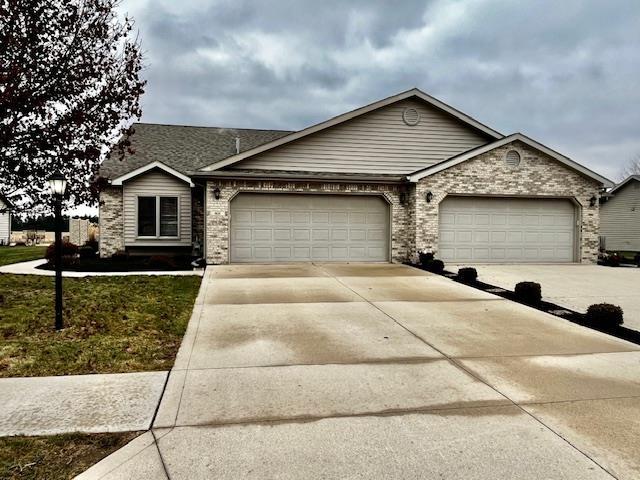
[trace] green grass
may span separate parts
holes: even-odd
[[[43,246],[14,246],[16,247],[0,246],[0,266],[5,265],[39,259],[43,259],[47,247]]]
[[[84,471],[111,453],[123,446],[142,432],[127,432],[125,433],[69,434],[41,437],[10,437],[0,438],[0,479],[12,480],[41,479],[70,479]]]
[[[59,332],[54,331],[54,280],[50,277],[0,274],[0,377],[131,372],[170,369],[172,365],[188,322],[201,279],[195,276],[140,276],[72,278],[64,278],[64,314],[65,328]]]

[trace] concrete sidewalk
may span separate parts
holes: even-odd
[[[82,278],[96,276],[140,276],[144,275],[153,276],[162,276],[166,275],[177,276],[192,276],[190,275],[202,276],[204,272],[203,268],[198,270],[162,271],[141,271],[119,272],[85,272],[63,271],[63,277],[72,278]],[[36,260],[0,266],[0,273],[23,275],[55,276],[55,271],[36,268],[47,263],[45,259]]]
[[[640,350],[637,346],[428,273],[398,265],[209,266],[152,431],[87,471],[81,478],[160,478],[183,479],[218,478],[345,478],[586,479],[637,478],[640,474],[640,423]]]
[[[48,377],[10,378],[0,378],[0,436],[25,435],[49,435],[74,432],[112,432],[145,430],[149,429],[164,387],[168,372],[144,372],[138,373],[81,375]]]
[[[534,281],[541,284],[544,300],[584,313],[590,305],[597,303],[610,303],[620,306],[624,312],[624,326],[640,331],[640,267],[620,267],[616,268],[597,265],[557,264],[555,265],[481,265],[476,267],[480,281],[510,290],[514,289],[516,283],[523,281]],[[452,266],[450,270],[457,271],[458,266]]]

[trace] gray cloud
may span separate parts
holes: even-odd
[[[631,1],[540,0],[526,3],[507,0],[409,1],[398,2],[363,0],[345,1],[141,0],[124,0],[120,8],[135,17],[147,55],[149,85],[144,101],[144,121],[236,127],[299,129],[374,100],[417,86],[504,133],[523,132],[610,177],[615,177],[621,165],[640,151],[640,89],[636,88],[640,77],[640,3]]]

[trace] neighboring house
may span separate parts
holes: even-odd
[[[11,214],[10,210],[13,206],[11,202],[7,198],[0,194],[0,245],[9,245],[11,238]]]
[[[632,175],[616,186],[609,192],[610,196],[600,207],[601,224],[600,234],[603,238],[603,247],[610,251],[627,251],[640,252],[640,175]]]
[[[311,261],[405,261],[415,259],[419,250],[432,251],[446,262],[595,262],[598,254],[599,192],[614,185],[609,180],[522,134],[504,135],[415,88],[296,132],[136,124],[132,144],[134,152],[121,161],[113,157],[102,164],[101,175],[111,183],[101,191],[100,224],[100,255],[109,256],[120,249],[139,254],[164,251],[191,251],[193,244],[202,246],[204,256],[209,264]]]

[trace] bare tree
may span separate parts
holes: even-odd
[[[619,181],[622,181],[632,175],[640,175],[640,154],[638,154],[631,159],[621,168],[619,176]]]
[[[133,22],[128,17],[120,21],[115,10],[119,0],[0,0],[0,193],[10,198],[21,209],[49,211],[50,197],[47,191],[47,179],[54,170],[59,170],[68,180],[66,205],[93,204],[98,194],[93,186],[101,158],[120,140],[120,152],[123,156],[130,143],[132,118],[141,116],[140,100],[145,83],[139,76],[142,66],[142,55],[139,42],[132,32]]]

